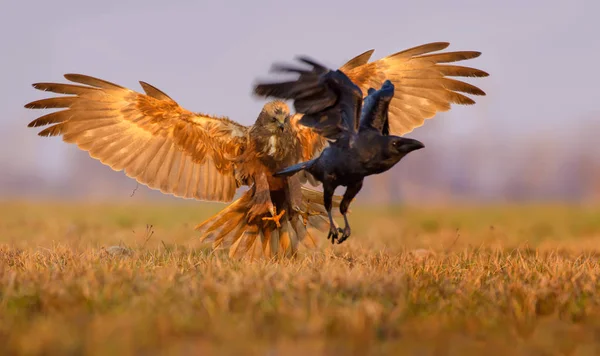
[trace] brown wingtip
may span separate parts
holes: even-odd
[[[364,61],[364,63],[368,62],[368,61],[372,55],[374,53],[375,49],[370,49],[354,57],[353,60],[359,60]]]
[[[81,74],[72,73],[68,73],[63,75],[67,80],[78,83],[86,85],[93,87],[107,89],[114,89],[129,90],[122,86],[99,78]]]
[[[444,49],[450,46],[450,42],[443,41],[439,41],[437,42],[433,42],[425,45],[430,46],[435,46],[439,48],[440,50],[443,49]]]
[[[476,74],[475,72],[474,75],[476,77],[489,77],[490,74],[488,72],[481,70],[477,70]]]
[[[374,49],[370,49],[354,57],[348,61],[342,66],[339,69],[342,71],[348,71],[360,66],[367,64],[371,57],[374,52]]]
[[[62,134],[63,124],[56,124],[45,129],[38,133],[38,136],[47,137],[56,136]]]
[[[175,102],[174,100],[165,93],[152,85],[148,83],[143,81],[139,81],[139,83],[146,94],[147,95],[154,98],[159,100],[163,100]]]
[[[73,79],[75,79],[83,77],[88,77],[86,76],[81,74],[75,73],[67,73],[63,75],[64,78],[68,80],[73,81]]]

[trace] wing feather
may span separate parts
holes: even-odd
[[[143,89],[146,94],[151,97],[161,100],[169,101],[174,103],[176,102],[165,93],[153,86],[145,82],[141,81],[139,82]]]
[[[370,58],[374,52],[374,48],[370,50],[366,51],[361,54],[358,55],[353,58],[340,67],[340,70],[345,71],[350,70],[362,65],[367,64]]]
[[[39,132],[39,136],[53,136],[62,135],[64,142],[73,143],[99,161],[117,171],[122,171],[142,184],[179,197],[226,202],[231,201],[237,188],[236,176],[236,166],[243,163],[237,162],[246,144],[248,128],[228,119],[190,112],[181,107],[165,93],[145,82],[140,82],[145,95],[104,80],[80,74],[66,74],[65,78],[77,84],[39,83],[32,85],[37,89],[71,96],[59,96],[34,101],[24,106],[33,109],[64,109],[41,116],[30,123],[29,127],[50,126]]]

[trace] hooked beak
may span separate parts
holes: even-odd
[[[278,126],[281,131],[284,131],[284,127],[285,123],[283,122],[279,122]]]

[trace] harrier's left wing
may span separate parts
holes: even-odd
[[[488,73],[478,69],[463,66],[446,64],[479,57],[481,53],[474,51],[442,52],[432,53],[447,48],[450,43],[442,42],[436,42],[422,45],[401,51],[381,59],[351,68],[342,68],[348,77],[362,89],[363,95],[367,95],[368,89],[381,87],[385,80],[390,80],[395,88],[395,93],[389,107],[389,117],[390,133],[394,135],[403,135],[410,132],[415,128],[423,125],[425,120],[433,117],[439,112],[449,111],[451,104],[472,105],[475,101],[462,93],[484,96],[485,92],[473,85],[457,80],[450,77],[487,77]]]

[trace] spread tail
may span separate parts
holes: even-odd
[[[298,172],[303,170],[308,169],[314,164],[315,160],[310,160],[308,161],[302,162],[288,167],[273,174],[273,176],[277,177],[286,176],[290,176]]]
[[[247,215],[252,205],[252,191],[249,190],[223,210],[194,228],[201,233],[200,242],[212,242],[213,249],[229,249],[229,257],[253,257],[263,256],[269,259],[277,256],[286,257],[294,256],[301,244],[309,249],[317,247],[317,242],[313,235],[317,230],[324,232],[329,230],[329,222],[327,218],[327,213],[323,205],[323,193],[302,186],[302,210],[309,213],[307,221],[300,215],[294,213],[292,220],[288,219],[287,212],[281,220],[281,227],[277,227],[271,222],[259,220],[251,223],[247,221]],[[334,195],[333,207],[339,207],[342,198]]]

